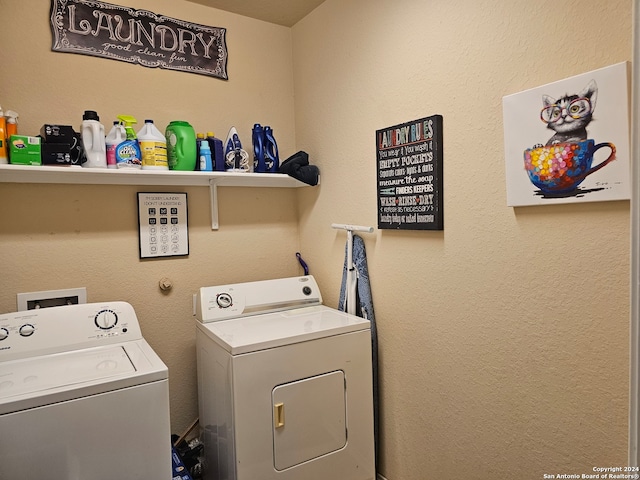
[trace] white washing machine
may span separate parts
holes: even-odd
[[[143,338],[134,310],[130,304],[123,302],[100,303],[45,308],[0,315],[0,453],[0,479],[43,480],[112,480],[118,478],[149,480],[172,479],[171,446],[169,418],[168,369]]]
[[[322,305],[321,294],[313,276],[306,276],[256,282],[200,288],[196,301],[196,337],[200,424],[203,429],[204,457],[205,480],[327,480],[371,480],[375,478],[372,383],[371,335],[369,321]]]

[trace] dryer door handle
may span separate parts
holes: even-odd
[[[285,423],[283,422],[285,421],[284,416],[284,403],[281,402],[274,405],[274,420],[275,428],[283,428]]]

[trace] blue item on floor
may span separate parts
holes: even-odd
[[[174,447],[172,447],[172,480],[193,480],[187,469],[184,464],[180,456]]]

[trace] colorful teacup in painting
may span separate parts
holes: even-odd
[[[559,194],[573,192],[587,176],[602,168],[615,158],[616,148],[612,143],[605,142],[595,145],[593,138],[579,142],[571,143],[560,143],[524,150],[524,162],[530,181],[544,193],[549,194]],[[593,154],[602,147],[609,147],[611,152],[608,158],[592,168]]]

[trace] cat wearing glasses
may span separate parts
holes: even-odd
[[[591,121],[597,98],[597,83],[592,80],[579,94],[568,95],[555,99],[547,95],[543,95],[543,107],[540,116],[541,120],[546,123],[548,128],[556,132],[547,142],[547,146],[559,143],[587,141],[588,136],[586,128]]]

